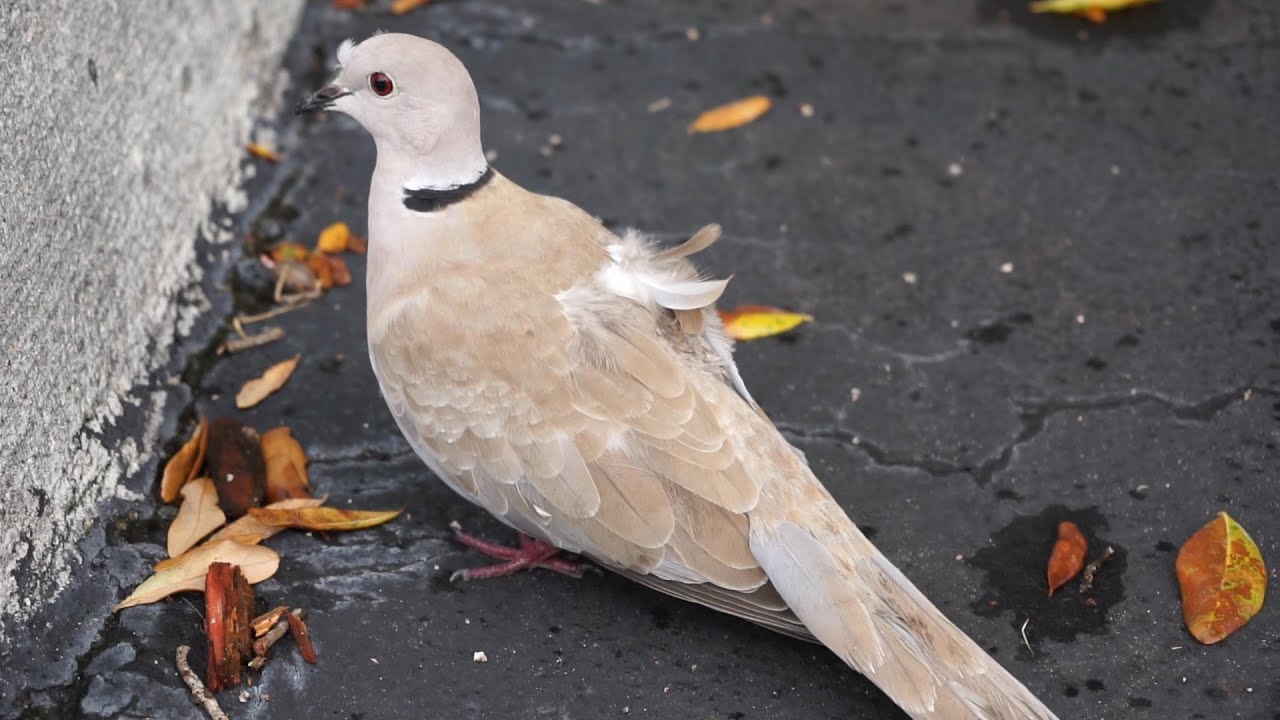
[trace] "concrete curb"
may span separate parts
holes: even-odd
[[[0,62],[6,69],[6,101],[0,108],[4,174],[0,178],[0,285],[7,297],[0,312],[3,388],[0,392],[0,468],[0,645],[67,586],[77,560],[76,544],[96,521],[102,502],[125,491],[120,480],[140,471],[155,452],[167,392],[135,390],[169,359],[174,340],[184,336],[207,301],[200,290],[194,238],[198,233],[218,245],[228,234],[208,221],[211,207],[243,207],[243,143],[249,138],[253,117],[275,113],[282,79],[279,60],[299,16],[302,2],[177,4],[158,14],[151,5],[17,0],[0,19]],[[111,429],[126,410],[140,418],[139,440],[110,441]]]

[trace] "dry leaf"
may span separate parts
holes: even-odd
[[[1261,609],[1265,596],[1267,576],[1262,556],[1257,546],[1244,529],[1225,512],[1220,512],[1217,517],[1199,530],[1182,545],[1176,560],[1176,570],[1181,591],[1185,624],[1192,635],[1202,643],[1213,644],[1227,637],[1244,625]]]
[[[348,510],[324,507],[285,509],[251,508],[249,514],[264,524],[269,526],[298,528],[319,531],[340,531],[366,529],[386,522],[398,516],[404,510],[376,511]]]
[[[168,462],[164,469],[161,484],[161,498],[163,502],[170,503],[178,499],[181,488],[197,476],[204,462],[207,447],[208,425],[203,416],[191,437]]]
[[[218,531],[205,542],[209,544],[226,540],[230,540],[244,544],[255,544],[284,530],[284,526],[267,526],[251,515],[247,514]],[[317,507],[323,504],[325,498],[290,498],[269,504],[263,509],[274,510],[284,510]]]
[[[304,262],[310,257],[311,251],[301,244],[291,241],[283,241],[271,247],[269,253],[272,260],[278,263],[290,260],[294,260]]]
[[[184,486],[181,491],[183,501],[175,518],[168,529],[167,540],[167,550],[169,558],[175,558],[194,546],[199,540],[226,523],[226,517],[218,504],[218,494],[210,478],[200,478]]]
[[[268,503],[288,498],[310,498],[309,481],[306,468],[307,462],[302,446],[291,434],[290,427],[279,427],[262,434],[261,445],[266,465],[266,480],[265,495]]]
[[[706,111],[699,116],[688,128],[689,133],[714,132],[732,129],[751,123],[766,113],[770,108],[772,103],[767,96],[757,95],[738,100]]]
[[[402,15],[429,4],[431,0],[393,0],[389,10],[392,15]]]
[[[332,268],[328,261],[328,256],[317,253],[308,258],[306,265],[313,275],[320,288],[326,290],[333,287],[335,283]]]
[[[205,581],[205,628],[208,642],[207,681],[209,689],[215,692],[240,684],[242,670],[252,654],[252,640],[250,636],[251,621],[256,600],[254,592],[238,566],[221,562],[210,564]]]
[[[278,162],[280,157],[276,152],[262,145],[254,143],[249,143],[244,147],[251,155],[270,162]]]
[[[332,277],[333,285],[337,287],[344,287],[351,284],[352,280],[349,268],[344,260],[338,257],[326,256]]]
[[[367,241],[361,235],[352,234],[348,241],[348,251],[358,255],[364,255],[367,250]]]
[[[1081,572],[1087,552],[1087,541],[1075,523],[1068,521],[1059,522],[1057,533],[1057,539],[1053,547],[1048,565],[1047,576],[1050,597],[1059,588]]]
[[[333,254],[344,252],[348,247],[352,234],[348,225],[344,222],[336,222],[327,227],[319,234],[316,246],[316,251]]]
[[[266,468],[259,435],[255,429],[232,418],[219,418],[210,424],[207,471],[218,493],[219,505],[230,518],[237,518],[243,515],[248,507],[260,505],[265,495]]]
[[[176,558],[164,561],[156,566],[156,572],[141,584],[123,601],[114,607],[113,611],[141,604],[154,602],[177,592],[203,590],[208,567],[215,562],[228,562],[240,566],[248,582],[254,585],[272,576],[279,567],[279,555],[268,547],[257,545],[246,545],[230,541],[203,544]]]
[[[282,387],[287,381],[297,366],[300,360],[300,354],[294,357],[271,366],[258,378],[248,381],[236,395],[236,406],[240,409],[251,408]]]
[[[1075,14],[1086,18],[1095,23],[1101,23],[1105,21],[1107,13],[1154,3],[1159,0],[1039,0],[1029,4],[1028,9],[1033,13],[1054,13]]]
[[[742,341],[758,339],[787,332],[804,323],[813,321],[813,315],[792,312],[769,306],[745,305],[730,311],[719,311],[727,335],[733,339]]]

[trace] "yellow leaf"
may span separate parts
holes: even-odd
[[[1159,0],[1038,0],[1029,4],[1029,10],[1033,13],[1059,13],[1079,15],[1097,23],[1105,22],[1107,13],[1157,2]]]
[[[1225,512],[1220,512],[1217,517],[1198,531],[1180,548],[1176,561],[1176,571],[1180,585],[1185,623],[1191,634],[1202,643],[1211,644],[1221,641],[1247,623],[1261,608],[1265,597],[1267,574],[1260,550],[1245,530]]]
[[[250,514],[246,514],[219,530],[207,540],[206,544],[229,540],[244,544],[256,544],[284,530],[286,526],[267,526]],[[268,505],[263,509],[282,510],[317,507],[323,504],[325,498],[288,498]],[[157,564],[157,570],[162,567]]]
[[[273,365],[264,372],[262,376],[248,381],[236,395],[236,406],[240,409],[246,409],[254,406],[279,389],[285,384],[297,366],[300,360],[301,355],[297,355],[292,358]]]
[[[405,14],[415,9],[426,6],[432,0],[393,0],[389,10],[392,15],[400,15]]]
[[[203,590],[209,565],[215,562],[225,562],[239,565],[249,583],[260,582],[274,575],[279,565],[279,555],[273,550],[264,546],[246,545],[230,541],[200,545],[178,557],[160,564],[155,573],[141,584],[123,601],[114,607],[113,611],[136,605],[154,602],[177,592]]]
[[[347,510],[323,507],[289,509],[251,508],[248,513],[267,526],[290,527],[320,531],[339,531],[364,529],[384,523],[398,516],[404,510],[377,511]]]
[[[280,158],[276,152],[262,145],[254,143],[247,143],[245,149],[253,156],[272,162],[278,162]]]
[[[175,518],[169,528],[167,536],[167,551],[170,558],[177,557],[192,547],[202,538],[226,523],[226,516],[218,505],[217,491],[211,479],[206,477],[187,483],[181,490],[183,501]]]
[[[771,108],[771,101],[767,96],[757,95],[738,100],[706,111],[699,116],[688,128],[690,133],[713,132],[728,130],[748,124],[765,114]]]
[[[719,311],[727,335],[733,339],[742,341],[758,339],[787,332],[805,323],[813,321],[813,315],[792,312],[769,306],[745,305],[730,311]]]
[[[208,431],[208,424],[202,416],[192,436],[166,464],[161,481],[161,498],[163,502],[169,503],[176,500],[182,487],[197,476],[203,463],[207,449]]]
[[[311,254],[309,249],[299,243],[291,241],[283,241],[271,247],[269,254],[273,261],[280,262],[291,260],[306,261]]]
[[[352,234],[348,225],[344,222],[336,222],[323,229],[318,237],[316,248],[319,252],[334,254],[343,252],[347,249]]]

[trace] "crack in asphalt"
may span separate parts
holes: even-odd
[[[1235,404],[1249,401],[1253,396],[1280,397],[1280,389],[1241,387],[1211,395],[1197,402],[1185,403],[1152,390],[1132,390],[1125,395],[1031,401],[1027,400],[1010,400],[1018,409],[1020,428],[1011,441],[1005,444],[993,455],[976,466],[953,462],[930,456],[894,451],[863,439],[855,432],[843,426],[844,412],[838,412],[836,422],[830,426],[808,427],[782,422],[774,423],[788,441],[804,442],[827,441],[844,448],[856,448],[879,467],[915,469],[934,477],[968,473],[981,486],[985,486],[1000,472],[1009,467],[1016,449],[1035,439],[1045,428],[1052,417],[1062,414],[1101,411],[1152,404],[1162,407],[1175,420],[1200,423],[1211,423],[1219,414]]]

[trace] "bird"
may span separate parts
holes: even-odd
[[[705,278],[689,258],[718,240],[720,227],[708,225],[677,246],[661,247],[639,231],[613,232],[572,202],[526,190],[490,166],[481,143],[479,94],[464,64],[443,45],[409,34],[383,33],[337,46],[337,77],[298,103],[298,114],[324,110],[348,114],[371,135],[377,152],[368,195],[367,338],[370,361],[389,410],[414,451],[443,483],[520,534],[519,548],[500,547],[460,534],[465,542],[505,562],[463,573],[465,579],[485,578],[535,566],[578,575],[580,565],[555,553],[570,552],[656,590],[746,619],[790,636],[820,642],[879,687],[912,719],[1050,720],[1055,714],[948,619],[866,538],[749,394],[714,306],[729,281]]]

